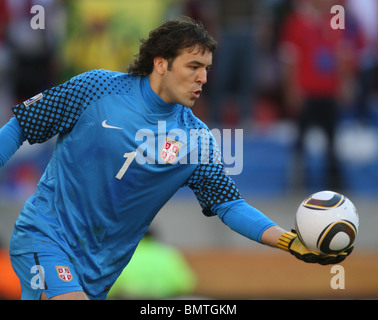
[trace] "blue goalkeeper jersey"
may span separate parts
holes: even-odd
[[[129,261],[139,242],[155,216],[162,207],[182,185],[193,189],[205,215],[215,215],[210,209],[216,205],[242,198],[233,182],[225,172],[214,140],[207,126],[192,114],[191,109],[177,104],[167,104],[151,89],[148,77],[139,77],[128,74],[103,70],[93,70],[77,76],[65,83],[45,91],[14,107],[13,111],[29,144],[41,143],[58,134],[54,152],[34,194],[26,202],[16,222],[11,241],[10,254],[14,255],[29,252],[48,252],[58,248],[65,251],[79,270],[85,270],[81,275],[84,288],[91,298],[99,297],[112,285]]]

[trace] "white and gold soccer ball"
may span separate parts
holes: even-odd
[[[317,252],[321,254],[335,254],[339,252],[344,251],[351,247],[355,241],[357,236],[359,224],[359,216],[355,206],[347,197],[339,193],[331,191],[320,191],[310,196],[301,203],[296,214],[295,228],[298,235],[303,244],[309,249]]]

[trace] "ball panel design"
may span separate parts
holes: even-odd
[[[318,197],[320,198],[310,197],[304,201],[303,206],[313,209],[324,210],[337,207],[341,205],[342,205],[345,200],[345,198],[340,194],[335,193],[330,199]]]
[[[329,248],[331,252],[335,252],[344,251],[349,248],[352,243],[350,238],[349,235],[343,232],[340,232],[336,234],[330,242],[329,244]]]
[[[311,250],[327,254],[340,252],[350,247],[355,241],[358,231],[359,220],[357,210],[351,201],[343,195],[332,191],[321,191],[310,196],[302,202],[297,211],[295,222],[295,229],[301,241]]]
[[[318,239],[317,243],[317,247],[320,251],[324,253],[331,254],[346,250],[348,248],[352,245],[354,241],[356,236],[356,232],[355,228],[351,222],[345,221],[338,221],[333,223],[329,226],[323,230]]]

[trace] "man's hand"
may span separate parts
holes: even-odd
[[[318,263],[322,265],[337,264],[343,261],[353,250],[353,246],[346,250],[337,254],[320,254],[314,251],[310,250],[301,242],[296,233],[294,231],[290,232],[286,232],[282,234],[277,243],[277,247],[286,251],[288,251],[292,254],[297,258],[305,262],[310,263]]]

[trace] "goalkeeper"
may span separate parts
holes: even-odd
[[[31,144],[42,143],[57,134],[56,148],[35,192],[26,202],[16,222],[11,239],[10,252],[13,267],[21,282],[22,299],[105,299],[110,288],[130,260],[137,246],[156,214],[181,186],[188,186],[193,190],[206,216],[217,216],[233,230],[255,241],[289,251],[302,260],[324,264],[337,263],[344,259],[347,253],[331,256],[320,256],[307,250],[293,233],[283,230],[262,213],[245,202],[231,179],[226,173],[213,137],[205,124],[193,115],[191,108],[200,95],[211,65],[216,43],[199,22],[185,19],[168,21],[151,32],[148,38],[142,41],[139,54],[126,73],[102,70],[94,70],[78,75],[67,82],[45,91],[14,107],[14,115],[0,131],[0,167],[4,164],[26,140]],[[152,146],[156,146],[153,153],[149,152],[145,164],[138,160],[144,154],[146,142],[139,137],[140,133],[153,134]],[[200,132],[201,145],[193,145],[190,135],[194,132]],[[189,163],[193,152],[199,157],[195,164]],[[157,130],[162,122],[166,125],[163,133]],[[202,156],[205,150],[211,149],[208,158]]]

